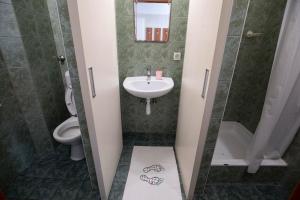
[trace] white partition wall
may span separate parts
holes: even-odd
[[[214,99],[225,44],[233,1],[231,0],[190,0],[186,41],[184,65],[183,70],[178,121],[177,131],[175,148],[184,188],[187,198],[192,199],[197,179],[203,149]]]
[[[116,28],[115,15],[115,6],[113,0],[68,0],[68,5],[78,68],[81,87],[90,137],[97,176],[101,197],[104,200],[108,198],[110,190],[122,149],[122,137],[121,120],[117,56]],[[88,68],[92,68],[96,96],[94,98],[92,93],[91,72]]]

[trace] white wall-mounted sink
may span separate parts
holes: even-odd
[[[123,85],[127,92],[137,97],[144,98],[155,98],[160,97],[170,92],[174,85],[173,79],[168,77],[163,77],[162,80],[157,80],[156,77],[152,76],[150,80],[151,81],[147,81],[147,77],[145,76],[137,76],[135,77],[128,77],[124,80]]]
[[[160,97],[166,94],[171,91],[174,86],[174,82],[172,78],[167,77],[163,77],[162,80],[157,80],[155,76],[151,76],[151,77],[150,81],[148,81],[146,76],[138,76],[134,77],[128,77],[124,80],[123,85],[126,91],[135,96],[141,98],[146,98],[147,101],[146,112],[148,116],[151,113],[150,108],[150,99]]]

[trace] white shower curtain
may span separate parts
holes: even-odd
[[[261,163],[264,158],[277,159],[281,157],[292,141],[300,125],[300,0],[289,0],[286,8],[280,35],[274,60],[266,97],[260,121],[254,135],[253,141],[247,153],[248,164],[248,173],[254,173],[258,170]]]

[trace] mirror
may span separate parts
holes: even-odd
[[[136,41],[151,42],[167,42],[169,38],[169,26],[170,22],[171,4],[171,0],[134,0],[135,27],[135,33]]]

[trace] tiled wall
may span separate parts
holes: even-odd
[[[47,0],[48,7],[51,19],[52,28],[56,45],[57,55],[62,55],[66,57],[66,62],[61,65],[61,72],[64,77],[65,71],[69,69],[71,78],[72,86],[74,94],[79,121],[83,144],[90,178],[93,189],[98,190],[97,180],[91,148],[86,120],[81,91],[80,85],[80,81],[78,75],[77,66],[73,42],[71,29],[69,16],[67,4],[67,0]]]
[[[122,118],[123,132],[140,133],[160,133],[175,134],[177,123],[177,118],[179,99],[183,60],[179,61],[173,61],[173,52],[179,51],[184,55],[185,40],[186,32],[188,8],[189,0],[173,0],[172,4],[170,28],[170,38],[168,43],[152,43],[136,42],[134,35],[134,27],[133,0],[116,0],[117,29],[118,45],[118,52],[119,68]],[[151,105],[152,112],[150,116],[145,115],[145,103],[140,103],[139,99],[127,93],[122,86],[124,79],[129,76],[135,76],[146,75],[146,66],[152,65],[152,73],[154,74],[157,67],[163,68],[164,76],[169,76],[173,78],[175,85],[173,90],[168,94],[158,99],[156,104]]]
[[[270,74],[274,57],[280,28],[284,11],[286,0],[279,0],[271,1],[274,3],[258,0],[251,0],[246,23],[245,26],[245,33],[249,30],[256,32],[264,33],[263,37],[251,38],[243,37],[236,65],[226,109],[224,116],[224,121],[237,121],[241,123],[249,130],[254,133],[259,122],[264,102]]]
[[[47,5],[45,1],[40,1],[32,0],[24,2],[17,0],[12,0],[16,15],[19,28],[22,38],[22,42],[23,42],[29,69],[41,108],[43,116],[35,116],[37,117],[44,118],[50,134],[50,138],[53,139],[52,135],[53,131],[60,123],[66,119],[68,113],[65,105],[64,96],[64,88],[61,76],[60,67],[56,58],[56,51]]]
[[[29,130],[24,119],[19,105],[9,78],[8,70],[7,69],[2,56],[2,49],[0,49],[0,190],[6,190],[8,185],[16,176],[20,172],[27,168],[31,163],[33,158],[34,152],[34,148],[33,143],[30,136]],[[6,5],[0,1],[0,13],[5,9],[6,9],[12,5]],[[6,37],[1,30],[0,39],[2,39]],[[3,22],[1,17],[0,18],[0,28]]]
[[[12,67],[9,61],[6,65],[7,59],[7,55],[4,51],[8,40],[18,40],[19,36],[16,24],[16,21],[11,2],[7,0],[0,0],[0,191],[5,190],[7,186],[14,178],[17,174],[25,169],[31,164],[34,153],[34,148],[26,122],[24,119],[22,111],[17,97],[15,94],[14,88],[11,83],[9,71]]]
[[[200,197],[204,190],[206,184],[213,182],[247,182],[251,181],[258,182],[281,182],[288,186],[293,185],[299,178],[299,133],[287,152],[284,158],[288,163],[288,168],[274,167],[262,167],[257,174],[251,175],[245,173],[245,168],[237,167],[211,167],[211,161],[221,121],[223,120],[223,114],[225,110],[226,100],[228,97],[230,89],[230,94],[236,91],[235,87],[237,83],[233,83],[231,89],[230,82],[235,68],[234,76],[237,77],[233,80],[238,80],[239,76],[246,76],[249,80],[248,74],[253,79],[266,80],[262,77],[258,75],[254,77],[250,72],[253,72],[245,66],[240,66],[241,62],[252,68],[253,63],[261,64],[263,68],[255,72],[265,75],[269,69],[267,64],[272,65],[272,61],[274,52],[274,47],[276,47],[277,39],[285,6],[285,0],[268,1],[250,0],[235,0],[233,11],[231,18],[231,23],[225,50],[215,101],[207,138],[205,145],[196,188],[195,195],[196,199]],[[269,37],[264,36],[264,41],[261,37],[250,40],[243,37],[240,46],[231,45],[230,38],[233,30],[240,32],[243,30],[243,35],[249,30],[258,31],[263,30]],[[235,109],[233,104],[248,106],[252,108],[251,104],[259,105],[252,98],[246,99],[243,96],[234,103],[228,103],[226,110],[232,117],[235,113],[230,109]],[[246,91],[252,93],[257,91],[259,83],[254,83],[253,89],[249,84]],[[258,92],[262,95],[258,97],[264,98],[265,88],[261,88]],[[257,123],[257,119],[248,123],[248,128]],[[246,22],[244,30],[242,23],[246,18]],[[235,57],[239,48],[238,58]],[[247,11],[247,5],[249,1],[249,10]],[[257,45],[264,45],[266,46],[259,46],[263,49],[258,48]],[[239,121],[239,117],[233,120]],[[233,64],[236,59],[237,65]],[[239,67],[245,70],[238,70]],[[224,119],[229,120],[229,118]]]
[[[29,129],[32,140],[37,153],[43,154],[44,153],[52,152],[53,148],[51,136],[45,120],[37,89],[34,81],[31,66],[29,62],[29,57],[31,52],[26,52],[25,45],[25,41],[36,35],[29,35],[23,32],[20,28],[25,21],[28,20],[28,27],[27,31],[33,32],[29,24],[33,24],[34,19],[33,16],[19,17],[27,12],[25,5],[13,5],[15,2],[7,0],[2,4],[3,10],[0,14],[4,16],[0,18],[2,22],[1,29],[1,36],[0,41],[2,56],[7,68],[10,80],[12,84],[15,95],[17,99],[25,121]],[[21,1],[17,1],[19,4]],[[42,83],[35,83],[38,84]]]

